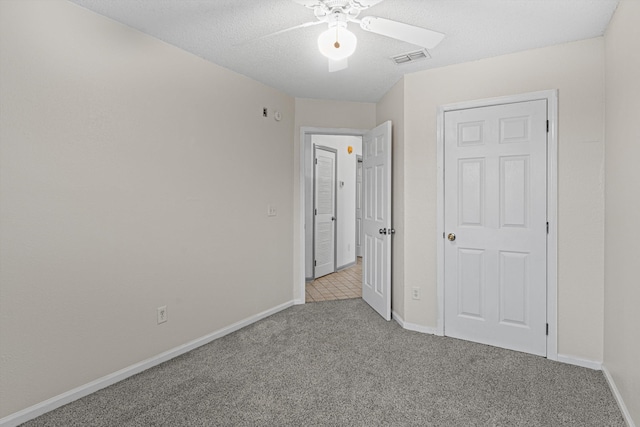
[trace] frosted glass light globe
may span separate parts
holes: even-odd
[[[318,46],[321,53],[328,58],[336,61],[344,59],[352,55],[355,51],[357,44],[357,37],[345,27],[341,26],[335,26],[323,32],[318,38]]]

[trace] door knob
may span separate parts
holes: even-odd
[[[447,237],[449,241],[455,241],[456,237],[454,233],[449,233]]]

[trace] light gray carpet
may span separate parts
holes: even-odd
[[[295,306],[175,359],[35,419],[25,426],[285,426],[568,426],[624,426],[624,421],[601,372],[558,363],[534,356],[448,338],[438,337],[403,330],[394,321],[386,322],[360,299],[352,299]]]

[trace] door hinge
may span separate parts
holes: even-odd
[[[318,159],[316,157],[315,162],[316,165],[318,163]]]
[[[443,239],[445,238],[445,233],[444,231],[442,235]]]
[[[548,337],[549,333],[549,325],[547,322],[546,327],[546,334]]]
[[[549,131],[549,120],[547,120],[546,123],[546,130],[548,134]]]
[[[314,260],[314,266],[317,266],[317,260]]]
[[[547,222],[546,225],[546,231],[548,235],[549,233],[549,222]]]
[[[314,209],[314,214],[317,215],[317,209]]]

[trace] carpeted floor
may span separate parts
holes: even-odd
[[[28,422],[26,426],[383,426],[625,426],[624,421],[601,372],[554,362],[543,358],[449,338],[439,337],[403,330],[394,321],[386,322],[359,298],[295,306],[186,354]]]

